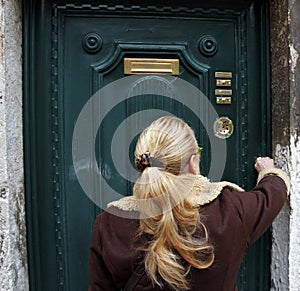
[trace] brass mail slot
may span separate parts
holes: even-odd
[[[179,60],[177,59],[161,59],[141,58],[124,58],[124,74],[156,74],[175,75],[179,75]]]
[[[232,78],[232,72],[215,72],[215,77],[218,78]]]
[[[230,87],[231,85],[231,79],[217,79],[216,82],[216,86],[221,87]]]
[[[216,104],[222,104],[226,105],[227,104],[231,104],[231,97],[216,97]]]
[[[226,89],[227,90],[223,89],[216,89],[215,91],[215,95],[231,96],[232,94],[232,90]]]

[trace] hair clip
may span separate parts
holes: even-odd
[[[151,167],[150,158],[150,153],[151,152],[147,151],[146,152],[142,154],[137,158],[136,157],[135,162],[136,168],[139,170],[137,171],[143,172],[146,167]]]
[[[135,160],[135,164],[138,171],[143,172],[145,168],[150,167],[166,168],[165,167],[165,165],[155,158],[150,156],[150,152],[148,151],[146,151],[146,152],[142,154],[137,158]]]

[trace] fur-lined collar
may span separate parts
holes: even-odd
[[[191,201],[193,205],[201,206],[207,204],[211,202],[218,197],[224,187],[228,187],[241,192],[245,190],[233,183],[224,181],[222,182],[211,182],[205,177],[201,175],[196,175],[198,176],[194,176],[194,184],[192,189],[189,195],[189,201]],[[125,211],[139,211],[139,206],[138,199],[134,196],[128,196],[116,201],[109,203],[107,207],[113,206]]]

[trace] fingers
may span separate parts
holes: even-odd
[[[262,171],[262,170],[270,168],[274,168],[275,167],[274,164],[274,160],[269,157],[260,157],[256,159],[255,168],[258,172]]]

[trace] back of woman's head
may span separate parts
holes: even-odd
[[[151,157],[158,161],[164,166],[166,171],[176,175],[185,172],[187,164],[191,155],[197,153],[198,146],[193,131],[185,122],[178,118],[170,116],[166,116],[158,119],[151,123],[151,125],[142,132],[137,143],[134,157],[139,158],[143,153],[150,152]]]
[[[191,156],[198,153],[198,146],[193,131],[185,122],[178,118],[169,116],[165,116],[156,120],[140,134],[136,147],[135,154],[137,167],[141,174],[134,186],[134,196],[142,201],[140,205],[140,234],[149,234],[151,239],[143,249],[145,253],[145,268],[152,281],[161,286],[166,283],[175,290],[185,290],[189,288],[186,280],[186,276],[190,267],[201,268],[208,268],[213,263],[213,248],[208,242],[208,238],[205,226],[199,221],[199,209],[190,203],[187,197],[192,189],[195,180],[192,175],[188,175],[188,166]],[[184,267],[182,259],[188,263],[189,268]],[[197,234],[197,238],[193,236],[197,229],[201,235]]]

